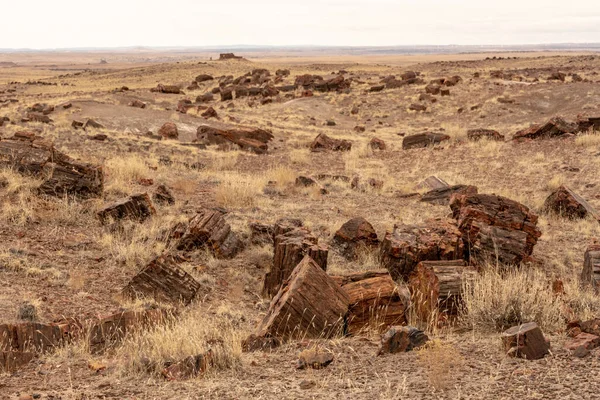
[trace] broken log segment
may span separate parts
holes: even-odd
[[[232,258],[243,248],[243,244],[236,233],[232,231],[230,225],[225,221],[223,212],[219,210],[209,209],[202,209],[188,221],[187,226],[177,226],[173,231],[169,239],[175,241],[175,247],[179,250],[189,251],[206,247],[218,258]]]
[[[365,330],[372,330],[381,332],[393,325],[402,325],[406,323],[406,313],[410,305],[410,295],[406,287],[397,285],[392,279],[387,271],[383,276],[374,276],[348,283],[342,286],[349,299],[349,310],[347,318],[347,334],[357,334]],[[363,276],[373,275],[367,273]]]
[[[194,278],[178,266],[171,257],[165,256],[161,256],[151,262],[137,274],[136,274],[121,292],[126,296],[132,298],[152,298],[157,301],[177,305],[181,304],[188,305],[195,297],[200,285]]]
[[[318,244],[318,238],[311,233],[307,228],[302,227],[292,229],[275,237],[274,244],[274,257],[272,269],[266,274],[263,289],[263,295],[272,297],[278,292],[282,284],[290,275],[296,266],[308,255],[318,265],[325,271],[327,267],[328,250],[327,246]],[[274,228],[276,231],[280,229],[286,229],[282,226]]]
[[[535,360],[543,358],[549,351],[549,344],[544,337],[543,333],[535,322],[531,322],[512,327],[502,333],[501,337],[505,350],[509,356],[514,357],[525,358],[529,360]]]
[[[440,314],[449,315],[457,315],[461,307],[463,293],[465,282],[474,278],[477,272],[474,268],[468,267],[464,260],[454,260],[452,261],[423,261],[419,263],[409,278],[409,285],[413,308],[420,321],[431,321]]]
[[[387,268],[394,280],[402,279],[406,281],[420,261],[451,260],[463,259],[464,251],[464,244],[459,231],[454,221],[443,219],[432,219],[421,225],[403,225],[395,227],[394,232],[387,232],[380,246],[380,260],[383,266]]]
[[[138,193],[117,201],[104,207],[96,213],[102,225],[112,222],[116,222],[125,219],[130,219],[142,222],[156,214],[156,211],[147,193]]]
[[[303,260],[299,263],[271,302],[269,311],[258,327],[258,336],[280,338],[284,340],[295,338],[330,338],[344,333],[345,317],[348,311],[349,301],[348,295],[335,283],[317,263],[306,255]]]
[[[581,276],[581,281],[586,284],[590,284],[593,288],[597,289],[600,285],[600,242],[593,242],[586,250],[584,256],[584,264]]]

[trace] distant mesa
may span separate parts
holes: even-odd
[[[220,53],[219,59],[220,61],[227,60],[244,60],[244,58],[240,56],[237,56],[233,53]]]

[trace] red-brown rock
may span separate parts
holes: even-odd
[[[178,131],[177,127],[174,123],[170,122],[166,122],[168,123],[163,124],[161,128],[159,129],[158,133],[162,138],[167,139],[178,139]]]

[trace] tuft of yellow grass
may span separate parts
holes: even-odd
[[[428,342],[422,347],[417,350],[418,360],[418,364],[426,371],[426,375],[429,383],[435,390],[444,391],[452,387],[456,376],[460,374],[465,362],[464,358],[456,348],[450,344],[442,342],[441,340],[436,339]]]

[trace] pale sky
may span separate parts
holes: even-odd
[[[0,0],[2,15],[0,26],[0,48],[123,47],[128,46],[199,46],[249,44],[260,45],[325,45],[364,46],[472,44],[523,44],[600,42],[600,0],[328,0],[143,0]]]

